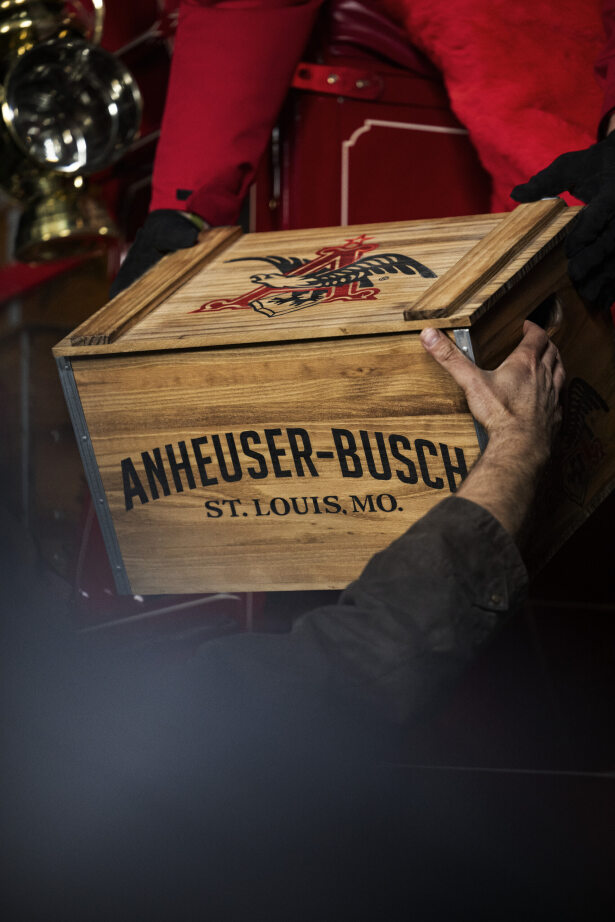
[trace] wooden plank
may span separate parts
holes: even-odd
[[[500,271],[525,249],[528,244],[567,206],[562,199],[550,199],[519,206],[507,215],[500,225],[477,243],[473,249],[444,276],[439,278],[417,302],[405,311],[405,319],[412,320],[451,316],[490,280],[496,277]]]
[[[450,495],[446,451],[453,466],[459,463],[458,448],[468,468],[479,454],[474,426],[461,390],[422,348],[416,335],[348,340],[202,352],[167,353],[75,360],[73,367],[108,502],[133,591],[146,593],[255,589],[340,588],[354,578],[372,554],[389,543],[444,496]],[[152,495],[141,454],[157,455],[166,475],[168,493],[158,484],[158,499]],[[195,480],[191,487],[184,467],[179,474],[184,489],[177,491],[165,446],[169,445],[179,462],[182,442]],[[129,459],[148,497],[133,496],[133,507],[127,510],[122,465],[130,468]],[[202,483],[192,439],[204,439],[200,444],[208,483]],[[374,456],[371,463],[361,433],[365,433]],[[230,455],[229,436],[235,441],[236,460]],[[228,472],[223,474],[219,451]],[[260,453],[262,461],[245,451]],[[242,476],[235,475],[237,460]]]
[[[540,264],[539,272],[532,277],[542,279],[544,271],[543,264],[548,263],[550,256],[554,251],[563,252],[563,243],[567,234],[567,228],[581,207],[571,207],[562,212],[527,245],[520,253],[509,262],[494,276],[488,278],[482,286],[448,318],[437,318],[429,319],[430,326],[447,321],[449,325],[462,326],[473,326],[483,315],[491,310],[509,291],[515,287]],[[426,317],[420,320],[422,326],[426,326]],[[414,326],[418,321],[406,321]]]
[[[241,227],[218,227],[202,232],[199,236],[199,242],[193,247],[179,250],[164,257],[145,274],[84,322],[69,337],[72,346],[109,344],[113,342],[185,283],[234,240],[241,235]]]

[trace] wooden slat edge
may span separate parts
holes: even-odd
[[[242,234],[241,227],[217,227],[203,232],[194,247],[179,250],[164,257],[145,274],[124,290],[74,330],[69,338],[71,346],[102,345],[112,343],[187,281],[210,260]]]
[[[562,199],[550,199],[518,206],[515,210],[507,214],[498,227],[484,237],[451,269],[437,280],[415,304],[404,312],[405,320],[414,320],[449,316],[459,310],[484,284],[522,251],[567,205]]]

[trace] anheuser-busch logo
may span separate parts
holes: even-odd
[[[267,317],[275,316],[333,301],[372,300],[381,292],[373,282],[383,283],[393,274],[416,275],[426,278],[436,278],[436,273],[418,261],[406,255],[394,253],[374,253],[379,247],[378,243],[368,243],[369,237],[362,234],[346,241],[341,245],[321,248],[311,260],[295,257],[286,257],[274,255],[233,259],[226,262],[263,262],[268,264],[267,271],[249,276],[251,282],[257,286],[239,297],[208,301],[189,313],[208,313],[226,310],[240,310],[251,309]]]

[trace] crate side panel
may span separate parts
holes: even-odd
[[[461,481],[460,467],[470,468],[478,453],[474,426],[461,391],[421,348],[418,337],[407,335],[261,348],[126,356],[75,361],[75,374],[113,520],[134,592],[151,593],[255,589],[340,588],[356,577],[371,555],[395,538]]]

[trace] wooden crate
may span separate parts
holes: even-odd
[[[484,435],[469,413],[462,391],[420,346],[418,333],[426,324],[442,328],[481,366],[493,369],[518,342],[524,320],[538,310],[560,349],[567,369],[566,418],[561,451],[542,492],[545,508],[530,547],[534,561],[544,560],[577,527],[612,486],[615,478],[614,423],[615,388],[613,335],[608,318],[591,313],[575,294],[566,275],[563,239],[575,212],[556,199],[519,207],[510,214],[244,235],[236,228],[213,228],[196,247],[169,256],[79,327],[54,350],[119,590],[140,593],[339,588],[357,576],[368,559],[455,488],[481,452]]]

